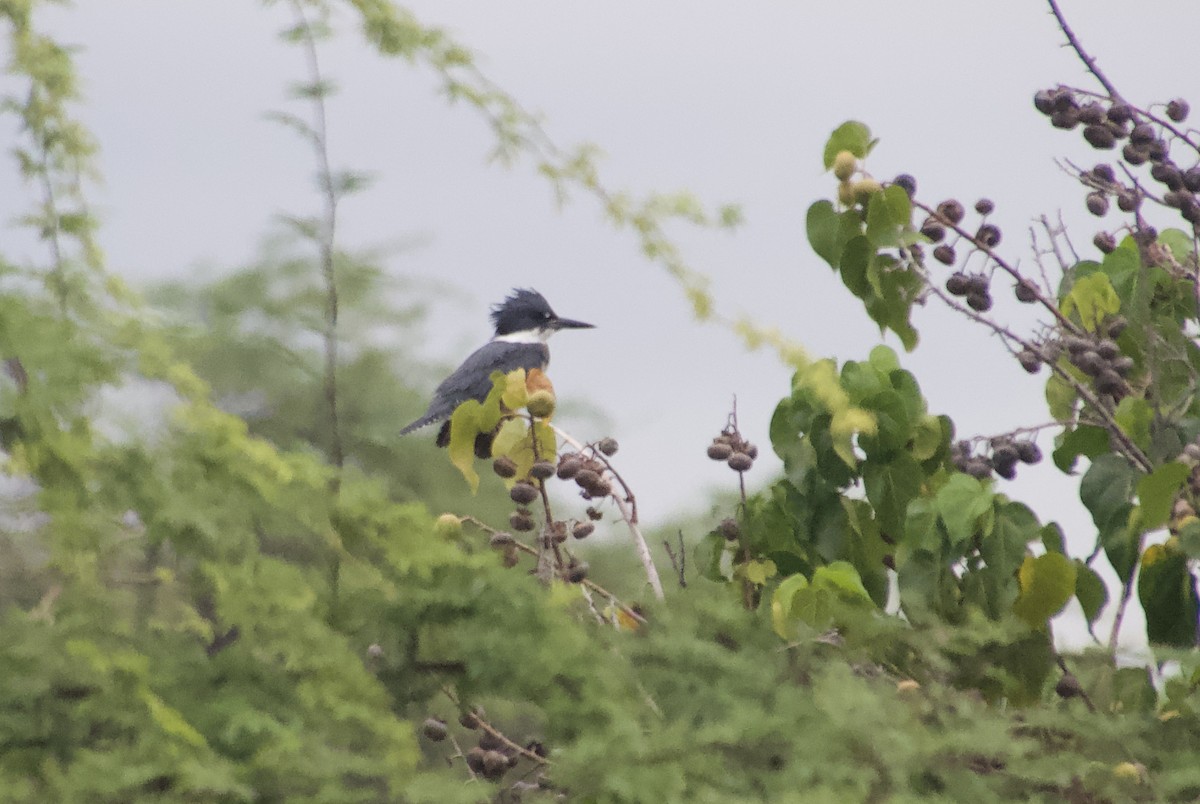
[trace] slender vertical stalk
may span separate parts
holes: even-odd
[[[320,225],[316,234],[325,299],[324,325],[322,333],[324,360],[324,394],[329,435],[330,458],[340,474],[345,462],[344,447],[339,420],[338,399],[338,327],[339,305],[335,258],[335,240],[337,221],[338,192],[329,162],[325,94],[316,45],[316,36],[299,0],[291,0],[299,31],[303,32],[301,43],[305,53],[309,77],[313,90],[311,94],[312,118],[310,139],[317,162],[318,182],[322,195],[323,206]],[[340,484],[340,477],[334,480],[335,491]]]

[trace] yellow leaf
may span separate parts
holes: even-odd
[[[501,400],[504,407],[511,411],[517,410],[525,406],[528,398],[526,373],[524,369],[518,369],[508,373],[505,379],[505,388]]]
[[[749,561],[743,567],[743,573],[745,578],[749,581],[757,585],[761,585],[765,584],[767,580],[775,575],[777,571],[776,566],[773,561],[768,559],[763,561],[755,560]]]

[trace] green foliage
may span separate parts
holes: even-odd
[[[315,255],[279,254],[207,286],[158,288],[159,317],[139,308],[104,270],[77,192],[89,140],[66,112],[75,92],[70,53],[31,28],[33,0],[7,0],[0,8],[12,31],[13,69],[31,91],[8,105],[27,136],[16,158],[45,193],[29,218],[54,255],[39,284],[0,274],[0,440],[5,473],[29,486],[33,523],[0,519],[0,801],[467,801],[562,797],[578,801],[885,800],[1194,800],[1200,792],[1192,747],[1200,736],[1200,660],[1193,648],[1198,604],[1191,564],[1200,554],[1194,503],[1197,350],[1182,325],[1195,316],[1193,283],[1129,242],[1067,273],[1054,303],[1079,336],[1129,318],[1117,346],[1133,363],[1124,399],[1102,400],[1068,355],[1054,354],[1046,399],[1062,426],[1054,461],[1066,473],[1089,460],[1079,488],[1104,554],[1141,602],[1157,656],[1179,670],[1157,677],[1096,650],[1065,661],[1054,654],[1050,621],[1074,595],[1093,624],[1109,595],[1090,563],[1065,555],[1063,532],[963,468],[951,418],[934,413],[892,349],[877,347],[865,361],[810,361],[779,336],[745,321],[733,326],[749,345],[773,344],[797,372],[769,427],[784,475],[741,503],[736,534],[711,533],[699,546],[704,579],[634,610],[594,582],[504,569],[520,561],[512,536],[483,525],[504,562],[453,514],[436,527],[423,501],[464,500],[454,468],[390,437],[402,407],[420,404],[409,358],[370,345],[411,331],[419,309],[399,306],[373,262],[341,251],[332,240],[335,200],[362,185],[361,174],[319,169],[327,215],[290,221]],[[661,225],[672,216],[703,223],[710,218],[688,195],[656,196],[640,204],[603,190],[587,151],[564,154],[545,144],[533,118],[479,74],[468,51],[385,0],[351,0],[368,40],[379,52],[431,64],[449,92],[492,116],[503,155],[531,152],[557,187],[580,186],[605,198],[606,211],[677,277],[702,318],[715,315],[701,279],[690,273]],[[820,201],[808,213],[809,239],[881,328],[916,346],[911,306],[930,286],[907,192],[864,177],[841,207]],[[514,416],[548,391],[528,376],[496,377],[493,395],[454,414],[450,455],[470,480],[476,436],[499,427],[491,452],[513,459],[517,478],[556,449],[547,409]],[[168,385],[175,398],[152,435],[108,439],[87,413],[105,388],[148,381]],[[503,788],[464,768],[463,754],[480,735],[454,722],[480,704],[506,751],[528,745]],[[332,35],[333,3],[310,2],[284,39],[309,47]],[[827,168],[842,150],[864,160],[876,144],[862,123],[837,128],[824,151]],[[1191,239],[1164,231],[1157,242],[1178,262],[1194,257]],[[320,104],[334,84],[311,74],[297,94]],[[418,722],[441,716],[452,741],[416,736]],[[601,547],[590,577],[629,571]],[[324,146],[314,127],[283,114],[283,120]],[[541,780],[546,792],[521,791],[514,776]]]
[[[923,284],[921,274],[887,251],[919,241],[920,237],[911,226],[911,207],[907,194],[899,187],[893,186],[871,193],[865,203],[857,201],[840,211],[829,201],[819,201],[810,206],[807,216],[808,238],[814,250],[840,275],[845,286],[863,302],[866,311],[882,331],[892,329],[909,351],[917,345],[917,334],[910,322],[911,309]],[[836,132],[827,149],[835,146]]]

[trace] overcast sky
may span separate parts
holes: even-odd
[[[1060,82],[1092,86],[1041,2],[795,2],[717,3],[704,0],[612,0],[608,2],[422,0],[408,5],[426,23],[444,27],[475,52],[484,71],[528,107],[543,113],[549,134],[562,145],[591,141],[603,150],[602,175],[610,187],[636,193],[688,188],[709,204],[741,203],[747,223],[732,235],[674,229],[692,266],[710,276],[721,310],[779,327],[817,356],[863,360],[881,336],[832,272],[806,246],[803,223],[808,204],[835,191],[819,160],[828,131],[849,117],[866,121],[882,141],[867,166],[884,179],[904,170],[917,176],[924,200],[994,198],[1010,255],[1029,266],[1028,227],[1036,215],[1064,213],[1084,251],[1097,228],[1073,182],[1054,167],[1055,156],[1095,161],[1077,134],[1055,131],[1031,106],[1034,90]],[[345,13],[342,38],[322,49],[323,69],[342,89],[329,106],[334,165],[371,171],[377,182],[342,206],[341,244],[353,248],[419,241],[389,262],[392,273],[462,288],[434,310],[431,338],[407,347],[450,364],[489,336],[486,309],[516,285],[541,290],[560,314],[595,322],[599,329],[556,337],[552,375],[561,396],[588,399],[610,416],[623,467],[650,522],[703,503],[705,490],[733,483],[732,473],[702,456],[737,394],[743,429],[766,450],[769,414],[789,386],[789,372],[769,353],[747,353],[729,333],[694,323],[678,287],[586,198],[562,208],[526,163],[509,170],[486,161],[492,144],[486,124],[465,105],[447,106],[428,71],[372,56]],[[310,154],[295,136],[263,118],[266,111],[285,107],[285,85],[304,76],[301,54],[274,36],[290,19],[286,4],[200,0],[106,0],[44,15],[62,40],[76,44],[87,103],[80,114],[99,138],[105,183],[92,196],[104,225],[99,236],[114,271],[137,282],[201,274],[249,262],[278,213],[314,210]],[[963,434],[992,433],[1045,421],[1041,377],[1030,378],[986,335],[932,306],[915,314],[923,344],[901,361],[916,374],[935,412],[951,413]],[[1200,4],[1178,0],[1063,0],[1064,12],[1126,96],[1140,102],[1200,96],[1193,41],[1200,24]],[[1004,487],[1065,527],[1076,555],[1089,549],[1095,533],[1077,498],[1077,483],[1042,465]],[[8,227],[4,253],[42,261],[36,246]],[[0,218],[9,221],[29,203],[26,195],[0,191]],[[1020,323],[1020,314],[997,284],[999,318]],[[11,166],[4,165],[0,187],[20,187]],[[756,481],[768,480],[775,464],[761,460]]]

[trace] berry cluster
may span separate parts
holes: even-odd
[[[612,482],[607,476],[610,470],[596,455],[612,456],[619,447],[614,439],[606,438],[594,445],[591,456],[581,453],[564,453],[556,464],[550,461],[538,461],[533,464],[527,477],[514,483],[509,491],[510,499],[518,506],[509,516],[509,525],[515,532],[529,532],[537,529],[537,521],[529,506],[541,497],[545,482],[556,475],[563,480],[575,479],[585,499],[603,498],[612,493]],[[556,520],[548,523],[544,535],[547,544],[561,545],[570,537],[583,540],[595,531],[594,522],[603,516],[595,507],[587,507],[587,520]],[[520,549],[511,533],[497,532],[490,537],[490,546],[502,552],[504,566],[512,567],[518,564]],[[588,564],[571,556],[560,568],[562,577],[572,583],[582,582],[588,575]],[[515,462],[506,455],[494,459],[493,471],[505,480],[515,477],[517,470]]]
[[[745,440],[733,426],[728,426],[715,438],[706,451],[708,456],[712,460],[725,462],[732,469],[737,472],[742,473],[749,471],[758,455],[758,450],[755,445]]]
[[[974,210],[981,218],[973,238],[967,239],[960,232],[966,213],[965,207],[957,199],[948,199],[938,204],[933,214],[929,215],[921,225],[920,232],[931,242],[937,244],[932,252],[933,258],[944,265],[953,266],[960,260],[958,250],[963,247],[964,239],[969,249],[966,256],[976,250],[987,250],[999,245],[1002,235],[1001,230],[986,219],[994,210],[994,203],[985,197],[975,203]],[[987,312],[993,305],[989,277],[983,273],[968,274],[960,270],[954,272],[946,283],[946,290],[952,295],[964,297],[969,307],[978,312]]]
[[[1012,434],[994,437],[988,440],[984,452],[975,455],[973,442],[960,440],[951,447],[951,459],[957,469],[978,479],[988,479],[994,473],[1009,481],[1015,477],[1017,464],[1022,463],[1031,465],[1040,462],[1043,456],[1040,449],[1035,442],[1029,439],[1016,439]]]
[[[1062,86],[1038,91],[1034,97],[1035,107],[1050,118],[1051,124],[1060,129],[1071,130],[1081,126],[1084,139],[1096,150],[1114,150],[1122,141],[1121,159],[1127,166],[1135,167],[1150,163],[1150,177],[1164,188],[1161,204],[1179,211],[1180,216],[1194,226],[1200,224],[1200,166],[1181,168],[1171,157],[1171,144],[1178,139],[1197,147],[1170,124],[1185,122],[1191,109],[1186,99],[1175,99],[1165,104],[1164,121],[1119,99],[1097,97]],[[1146,194],[1132,179],[1128,185],[1118,181],[1112,165],[1101,164],[1079,177],[1092,190],[1086,200],[1088,210],[1100,218],[1108,213],[1111,199],[1115,199],[1122,212],[1136,212]],[[1101,251],[1110,252],[1115,245],[1111,234],[1101,233],[1094,242]]]
[[[574,480],[580,490],[581,496],[585,499],[601,499],[610,495],[612,491],[612,481],[607,475],[607,465],[598,458],[578,453],[566,453],[561,456],[557,468],[557,476],[564,480]],[[607,455],[615,453],[616,442],[612,439],[606,439],[597,445],[597,449]],[[612,442],[613,449],[610,453],[604,451],[605,442]]]
[[[465,729],[479,732],[477,744],[461,756],[472,773],[492,782],[500,781],[507,772],[518,765],[523,755],[521,750],[490,727],[484,728],[484,711],[480,708],[462,713],[458,722]],[[437,717],[428,717],[422,725],[422,735],[431,742],[442,742],[450,736],[447,721]],[[547,756],[546,748],[540,741],[530,740],[524,749],[528,756],[542,758]]]
[[[1126,378],[1135,366],[1134,359],[1122,354],[1115,339],[1126,326],[1125,318],[1117,318],[1106,324],[1106,337],[1094,336],[1086,337],[1067,335],[1062,340],[1069,362],[1090,378],[1097,393],[1118,401],[1130,392]]]

